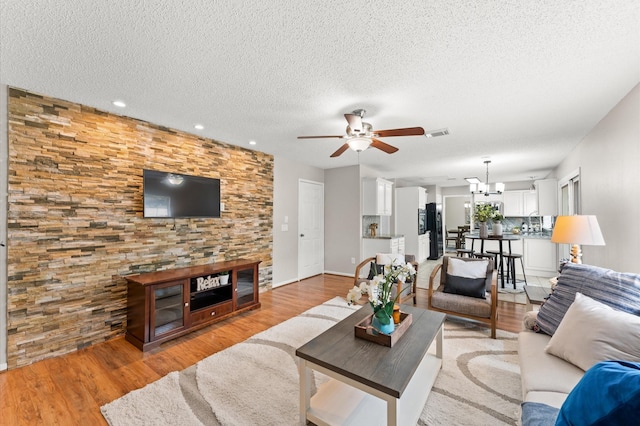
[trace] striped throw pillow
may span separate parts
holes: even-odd
[[[640,274],[615,272],[611,270],[590,265],[567,263],[558,278],[558,284],[548,299],[542,306],[538,313],[536,323],[539,330],[549,335],[554,334],[569,307],[575,299],[575,294],[579,292],[612,308],[640,316]]]

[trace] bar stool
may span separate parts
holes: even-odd
[[[479,253],[475,253],[474,252],[473,257],[480,259],[488,259],[490,263],[491,261],[494,265],[494,269],[498,269],[495,266],[497,263],[497,259],[496,254],[492,253],[491,253],[487,252]]]
[[[500,257],[504,257],[509,253],[503,252],[502,253],[498,250],[487,250],[486,253],[493,254],[495,255],[494,270],[495,268],[498,272],[498,276],[502,275],[504,271],[502,269],[503,264],[500,261]]]
[[[501,252],[497,250],[487,250],[486,253],[494,255],[494,261],[495,259],[494,265],[494,269],[498,269],[499,263],[498,259],[500,258],[497,256],[501,255]]]
[[[473,257],[474,253],[475,252],[471,249],[458,249],[456,250],[457,254],[457,257],[465,257],[465,255],[470,258]]]
[[[516,276],[515,259],[519,259],[521,263],[522,271],[523,269],[524,284],[526,285],[527,283],[524,265],[523,262],[523,254],[515,254],[504,254],[504,258],[506,259],[507,263],[507,280],[511,279],[513,283],[514,289],[516,289]]]
[[[496,260],[496,254],[491,253],[487,252],[483,252],[485,253],[475,253],[474,252],[473,257],[481,259],[489,259],[495,266]]]

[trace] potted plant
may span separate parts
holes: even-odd
[[[487,223],[492,217],[494,212],[494,208],[489,204],[485,203],[476,205],[474,212],[474,221],[479,222],[479,236],[482,238],[486,238],[488,235],[488,230]]]
[[[229,280],[229,271],[223,271],[218,274],[219,279],[219,284],[222,285],[227,285]]]
[[[363,282],[359,286],[355,286],[347,293],[347,301],[350,306],[361,298],[362,294],[368,294],[369,303],[373,309],[372,326],[374,335],[380,332],[387,334],[391,334],[395,328],[393,317],[394,308],[398,302],[402,293],[407,288],[402,288],[408,277],[415,275],[416,271],[411,263],[406,263],[405,265],[392,263],[384,266],[384,272],[374,277],[369,283]],[[396,297],[392,298],[393,288],[397,286]]]
[[[498,211],[494,209],[491,219],[493,223],[492,230],[493,235],[496,236],[501,236],[503,233],[502,221],[504,220],[504,216]]]

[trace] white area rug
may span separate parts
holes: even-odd
[[[345,300],[337,297],[331,300],[205,359],[181,372],[173,372],[159,380],[101,407],[102,414],[111,426],[128,425],[295,425],[298,420],[298,374],[295,362],[295,349],[349,315],[357,308],[346,304]],[[498,331],[498,340],[489,339],[489,330],[462,322],[446,321],[443,367],[435,383],[419,421],[419,425],[484,425],[517,424],[521,391],[516,346],[516,334]],[[315,386],[320,386],[327,378],[315,372]]]
[[[517,294],[524,293],[524,289],[525,281],[520,281],[518,277],[516,280],[516,284],[515,289],[513,283],[514,282],[508,281],[510,282],[505,282],[505,287],[501,289],[501,283],[499,279],[498,281],[498,292],[501,293],[506,293]]]

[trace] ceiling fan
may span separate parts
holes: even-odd
[[[372,130],[371,124],[367,123],[362,120],[366,112],[364,109],[356,109],[351,113],[343,114],[348,123],[345,135],[311,136],[299,136],[298,139],[333,138],[342,138],[348,140],[340,148],[333,153],[330,157],[338,157],[349,148],[357,152],[363,151],[370,147],[379,149],[389,154],[395,153],[399,149],[378,139],[380,137],[411,136],[418,136],[425,135],[425,130],[421,127],[417,127],[383,130]],[[449,134],[448,129],[443,129],[426,134],[427,137],[439,136]]]

